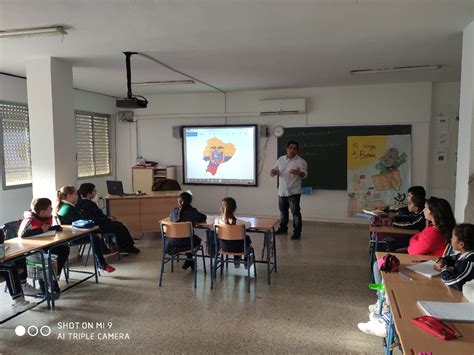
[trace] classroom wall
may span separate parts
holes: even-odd
[[[271,127],[278,125],[293,127],[325,125],[413,124],[412,183],[428,186],[430,176],[440,168],[433,166],[433,171],[429,171],[430,133],[433,100],[444,99],[444,95],[453,96],[459,84],[397,83],[392,84],[253,91],[233,92],[226,95],[218,93],[178,94],[168,95],[146,95],[150,105],[147,109],[135,110],[137,123],[117,123],[117,139],[121,141],[116,150],[123,168],[117,170],[117,178],[124,180],[124,185],[131,191],[131,166],[134,162],[137,154],[160,163],[178,165],[178,177],[181,182],[182,174],[181,140],[172,138],[172,126],[191,124],[237,124],[250,123],[265,124]],[[266,216],[278,216],[276,180],[269,176],[268,172],[276,160],[276,138],[270,137],[264,151],[265,139],[259,138],[260,151],[259,167],[262,172],[259,177],[259,186],[255,188],[235,187],[183,186],[192,190],[195,196],[195,205],[206,212],[215,212],[222,197],[227,195],[237,197],[239,213]],[[328,191],[320,190],[309,196],[302,196],[303,219],[354,222],[352,218],[347,217],[347,199],[345,191]],[[307,114],[284,116],[258,116],[259,99],[271,98],[290,98],[307,97]],[[447,184],[441,185],[436,181],[435,187],[450,190]],[[456,100],[449,98],[450,103]],[[227,119],[224,113],[227,109]]]
[[[0,189],[0,224],[9,221],[21,218],[24,211],[28,209],[30,203],[32,198],[32,187],[12,189],[5,190]],[[78,90],[74,90],[74,109],[102,113],[111,114],[113,123],[111,132],[112,140],[112,157],[114,157],[115,135],[115,122],[114,118],[116,113],[115,104],[115,99],[107,96],[90,93]],[[0,74],[0,100],[24,103],[27,103],[27,93],[26,80],[20,78],[16,78]],[[104,195],[106,192],[105,180],[116,176],[113,169],[112,177],[104,177],[92,179],[78,180],[77,183],[89,181],[97,185],[98,191],[100,195]],[[3,175],[1,170],[3,166],[0,166],[0,180]],[[114,168],[114,161],[112,165]]]
[[[455,198],[456,174],[456,160],[458,140],[459,120],[458,121],[460,96],[460,82],[451,82],[447,83],[437,83],[433,84],[432,102],[432,122],[430,136],[430,141],[429,170],[428,191],[430,195],[447,199],[454,208]],[[436,163],[436,153],[440,150],[437,141],[438,133],[445,130],[439,128],[436,122],[438,114],[444,114],[449,121],[449,126],[447,131],[449,132],[449,147],[447,151],[448,160],[445,165]]]

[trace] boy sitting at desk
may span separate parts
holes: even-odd
[[[59,231],[62,230],[60,225],[52,226],[53,222],[52,213],[52,202],[47,198],[37,198],[32,200],[30,207],[31,207],[30,211],[26,211],[24,214],[24,218],[19,228],[18,236],[22,238],[26,238],[41,234],[53,230]],[[51,253],[58,256],[57,262],[58,270],[58,275],[60,275],[69,255],[69,246],[65,245],[60,245],[51,248]],[[57,281],[53,279],[53,297],[59,298],[60,293],[60,289]],[[45,292],[44,280],[39,280],[39,282],[42,293]]]
[[[24,283],[26,283],[26,264],[23,257],[19,262],[14,262],[8,265],[3,263],[0,264],[0,284],[3,280],[6,282],[8,290],[13,301],[12,307],[15,314],[25,311],[36,306],[36,304],[25,300],[24,293]],[[5,238],[3,230],[0,228],[0,243],[2,243]],[[30,289],[26,289],[27,293]],[[20,267],[22,271],[20,274]]]

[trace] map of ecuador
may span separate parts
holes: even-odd
[[[234,145],[230,143],[225,143],[219,139],[214,137],[214,138],[208,140],[207,145],[203,153],[203,160],[209,162],[206,171],[214,175],[215,175],[219,166],[224,163],[231,159],[235,153],[236,149]]]

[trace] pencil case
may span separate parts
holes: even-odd
[[[451,328],[438,319],[434,317],[430,316],[421,316],[412,319],[412,323],[424,330],[434,335],[443,340],[451,340],[457,338],[457,333]]]

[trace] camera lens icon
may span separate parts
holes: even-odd
[[[51,328],[45,325],[38,328],[37,326],[29,326],[27,329],[23,326],[17,326],[15,329],[15,334],[18,336],[24,336],[26,333],[30,336],[34,337],[40,334],[45,337],[49,336],[51,333]]]

